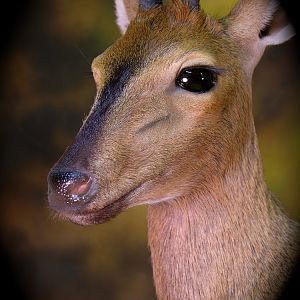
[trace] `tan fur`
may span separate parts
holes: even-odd
[[[119,26],[122,33],[126,33],[125,32],[130,22],[134,19],[137,14],[138,10],[138,0],[116,0],[115,2],[117,18],[117,22]]]
[[[287,279],[295,258],[299,252],[294,243],[298,240],[295,224],[287,219],[284,214],[271,197],[262,179],[261,167],[258,150],[254,144],[250,142],[243,156],[237,164],[230,166],[223,176],[218,178],[205,189],[200,192],[195,192],[187,197],[182,197],[171,202],[150,206],[148,218],[149,238],[157,294],[159,299],[181,300],[182,299],[273,299],[277,297]]]
[[[138,0],[124,0],[125,7],[128,15],[129,20],[133,20],[135,17],[137,13],[138,9]]]
[[[100,223],[125,208],[141,204],[149,204],[149,238],[156,290],[159,300],[234,299],[273,299],[280,292],[295,260],[298,247],[298,226],[282,212],[278,204],[271,196],[264,182],[252,113],[251,79],[253,71],[267,44],[258,35],[270,18],[268,11],[273,11],[273,2],[262,0],[243,0],[226,20],[218,21],[208,17],[201,11],[190,11],[180,0],[176,0],[173,4],[137,13],[135,19],[136,1],[124,1],[131,20],[124,36],[93,62],[93,70],[98,92],[95,103],[81,130],[95,126],[94,122],[89,122],[97,112],[103,91],[124,65],[131,72],[126,84],[104,116],[102,121],[92,138],[79,133],[77,140],[84,139],[76,151],[68,150],[57,165],[80,168],[93,175],[99,187],[96,198],[76,213],[63,213],[72,221],[83,225]],[[214,89],[207,93],[201,94],[190,93],[175,86],[175,78],[183,67],[196,66],[212,66],[223,70]]]
[[[249,44],[249,38],[257,38],[257,32],[258,32],[271,22],[273,13],[275,12],[278,6],[278,2],[267,0],[241,0],[232,11],[229,16],[229,31],[231,35],[242,40],[247,40]],[[232,27],[231,24],[235,24]],[[259,14],[256,12],[260,12]]]

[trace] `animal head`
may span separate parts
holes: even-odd
[[[210,183],[225,172],[229,165],[240,160],[244,149],[255,137],[251,107],[251,79],[253,71],[267,45],[283,43],[293,35],[291,28],[279,12],[277,3],[269,0],[241,0],[226,18],[218,20],[205,14],[197,1],[175,0],[166,5],[158,0],[116,0],[117,22],[123,34],[119,40],[92,62],[92,69],[97,89],[95,101],[77,136],[49,174],[49,205],[62,216],[82,225],[104,222],[126,208],[140,204],[151,204],[178,199],[209,188]]]

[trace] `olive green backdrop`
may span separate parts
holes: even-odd
[[[23,294],[23,298],[51,300],[56,299],[115,299],[122,300],[155,299],[146,234],[146,207],[132,208],[107,224],[84,228],[54,218],[47,206],[47,172],[74,137],[93,100],[95,89],[90,70],[90,64],[93,58],[103,51],[120,36],[118,29],[114,22],[113,1],[93,0],[54,0],[40,2],[32,5],[16,28],[9,47],[4,54],[1,65],[1,102],[2,132],[1,195],[1,241],[8,279]],[[254,111],[267,182],[275,195],[279,197],[291,217],[300,221],[299,184],[299,160],[300,138],[298,114],[299,102],[299,73],[294,38],[284,45],[268,49],[255,74],[254,81]],[[235,1],[203,1],[204,9],[219,16],[225,15]]]

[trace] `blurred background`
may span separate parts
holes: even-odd
[[[147,247],[146,224],[146,207],[140,207],[129,210],[107,224],[85,228],[53,218],[47,204],[47,173],[76,134],[93,101],[95,89],[90,70],[91,60],[103,51],[121,35],[114,21],[114,8],[112,0],[53,0],[23,2],[2,11],[1,92],[1,205],[1,263],[2,281],[6,286],[11,285],[10,294],[21,299],[109,299],[155,299],[149,253]],[[254,78],[254,112],[267,183],[275,195],[279,198],[291,218],[300,221],[299,180],[300,141],[299,110],[299,49],[294,38],[286,44],[268,49],[257,69]],[[236,0],[203,0],[204,9],[218,16],[225,15]]]

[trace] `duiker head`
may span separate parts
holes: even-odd
[[[103,222],[119,213],[125,208],[140,204],[177,200],[192,193],[201,192],[206,189],[234,163],[238,163],[247,147],[255,144],[255,133],[251,108],[251,79],[253,71],[267,45],[282,43],[292,35],[292,31],[279,15],[277,2],[265,0],[244,0],[239,2],[227,18],[217,20],[208,16],[200,9],[198,1],[173,0],[167,6],[158,0],[126,0],[116,0],[117,21],[123,34],[121,38],[105,52],[94,60],[92,68],[97,88],[95,103],[74,141],[50,172],[49,177],[49,205],[61,215],[75,222],[83,225]]]

